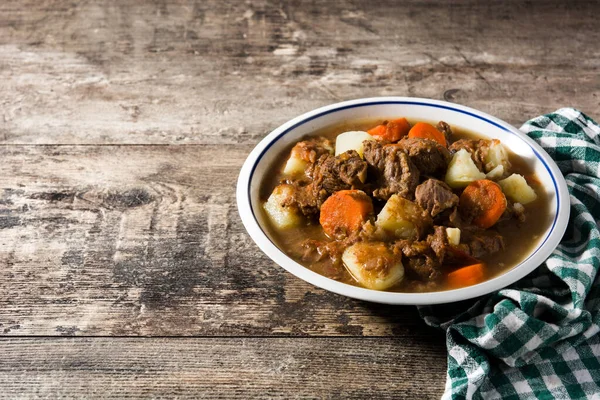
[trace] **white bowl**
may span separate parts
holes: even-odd
[[[360,99],[338,103],[313,110],[289,121],[272,131],[250,153],[241,170],[237,186],[237,201],[239,213],[246,229],[259,248],[275,262],[294,275],[318,287],[346,296],[367,301],[390,304],[411,304],[418,305],[454,302],[486,294],[504,287],[522,278],[543,263],[559,243],[565,231],[569,217],[569,197],[566,183],[555,163],[541,147],[517,129],[506,123],[485,113],[460,105],[429,99],[398,97],[383,97]],[[519,264],[499,276],[476,285],[453,290],[422,293],[408,293],[377,291],[342,283],[316,273],[296,262],[279,249],[269,237],[267,230],[262,228],[265,224],[259,197],[259,189],[264,176],[270,174],[273,162],[283,150],[304,136],[318,129],[347,120],[384,117],[402,116],[415,120],[442,120],[453,126],[479,133],[490,138],[497,138],[533,167],[537,176],[547,189],[550,201],[549,207],[552,218],[552,222],[539,241],[537,247]]]

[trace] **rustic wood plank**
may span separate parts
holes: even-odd
[[[421,340],[401,340],[396,338],[352,339],[319,338],[303,339],[264,338],[244,339],[112,339],[108,338],[56,339],[31,338],[27,339],[5,339],[0,342],[2,357],[0,364],[0,394],[8,398],[161,398],[165,397],[223,399],[237,398],[250,399],[260,398],[413,399],[428,399],[439,398],[442,392],[446,360],[440,345],[432,343],[424,345]]]
[[[97,1],[75,2],[64,0],[24,2],[13,0],[0,3],[0,96],[2,107],[0,122],[0,143],[202,143],[207,144],[256,143],[264,134],[282,122],[310,109],[343,99],[384,95],[404,95],[446,99],[487,111],[516,125],[531,117],[564,106],[575,106],[592,115],[600,115],[600,81],[598,77],[600,32],[597,28],[598,3],[594,1],[562,2],[411,1],[399,5],[394,1],[288,1],[234,2],[182,0],[101,2]]]
[[[235,178],[250,146],[13,146],[0,147],[0,177],[0,334],[11,335],[384,335],[443,337],[424,326],[413,307],[390,307],[355,301],[320,290],[297,279],[273,263],[256,247],[243,228],[235,206]]]

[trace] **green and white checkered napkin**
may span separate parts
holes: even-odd
[[[526,122],[520,129],[541,145],[556,162],[566,179],[570,195],[571,214],[567,230],[560,244],[542,266],[519,282],[476,301],[420,308],[420,312],[427,324],[444,329],[446,333],[448,353],[448,370],[444,399],[518,399],[523,398],[554,399],[600,399],[600,279],[597,275],[600,265],[600,233],[598,227],[600,216],[600,126],[584,114],[572,108],[564,108]]]

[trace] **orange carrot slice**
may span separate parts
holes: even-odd
[[[371,135],[381,140],[381,139],[386,140],[392,142],[397,142],[403,137],[407,135],[410,129],[410,125],[406,118],[399,118],[377,126],[367,131]]]
[[[467,209],[466,213],[475,215],[472,222],[480,228],[486,229],[494,225],[502,215],[506,209],[507,205],[507,201],[505,196],[502,191],[501,187],[496,183],[486,179],[473,182],[466,187],[460,197],[459,204],[462,210]]]
[[[444,133],[443,133],[438,130],[432,125],[427,123],[419,122],[412,127],[409,132],[408,135],[409,138],[418,138],[427,139],[438,142],[440,144],[445,147],[447,145]]]
[[[340,235],[348,235],[353,232],[357,232],[361,227],[373,213],[373,206],[370,197],[360,190],[344,190],[333,193],[322,205],[320,211],[320,222],[325,233],[331,237],[336,237]]]
[[[479,263],[460,268],[452,272],[447,275],[447,282],[449,287],[453,288],[457,288],[474,285],[484,280],[485,272],[485,264]]]

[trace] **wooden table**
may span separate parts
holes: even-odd
[[[238,170],[250,150],[271,129],[302,112],[337,101],[367,96],[398,95],[444,99],[481,109],[518,126],[528,118],[565,106],[574,106],[600,119],[600,34],[597,2],[526,2],[412,1],[402,5],[392,1],[285,1],[235,2],[178,0],[74,1],[1,1],[0,7],[0,270],[0,397],[63,397],[350,398],[438,398],[445,382],[446,357],[443,334],[425,326],[414,307],[391,307],[355,301],[314,288],[281,269],[260,252],[244,230],[237,213],[234,191]]]

